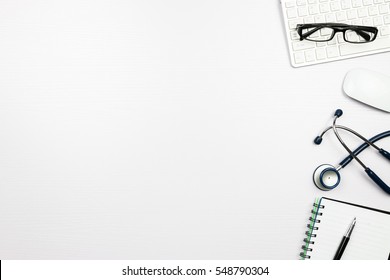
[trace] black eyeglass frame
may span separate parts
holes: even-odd
[[[335,34],[340,32],[343,33],[343,37],[346,42],[356,44],[367,43],[372,42],[376,39],[378,32],[378,28],[369,26],[350,25],[346,24],[338,23],[318,23],[314,24],[297,24],[297,32],[300,37],[300,41],[305,40],[316,42],[325,42],[330,41],[334,38]],[[309,36],[321,29],[326,28],[324,27],[334,29],[329,39],[325,40],[320,40],[308,39]],[[347,40],[345,32],[349,30],[353,31],[366,40],[362,42],[352,42]],[[303,34],[303,29],[307,28],[315,28],[310,31]],[[369,32],[374,34],[373,38],[365,32]]]

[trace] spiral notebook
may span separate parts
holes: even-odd
[[[332,260],[334,256],[343,236],[346,232],[353,219],[356,217],[356,224],[348,244],[341,259],[350,260],[354,259],[365,260],[371,259],[380,260],[386,260],[390,259],[390,212],[369,207],[323,197],[316,200],[311,211],[310,223],[307,225],[308,229],[305,234],[304,244],[300,255],[302,259]]]

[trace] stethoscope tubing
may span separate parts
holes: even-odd
[[[368,140],[370,141],[368,142],[374,143],[384,138],[389,137],[390,137],[390,130],[389,130],[376,135]],[[352,153],[356,156],[358,155],[367,148],[370,147],[368,146],[370,145],[365,142],[362,144],[353,151]],[[353,155],[349,155],[340,162],[339,165],[342,168],[346,167],[353,159]]]

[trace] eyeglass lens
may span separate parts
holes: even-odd
[[[353,43],[360,43],[369,42],[373,40],[375,35],[373,32],[363,31],[361,30],[357,31],[348,29],[348,30],[345,31],[344,36],[345,41]]]
[[[302,29],[302,33],[304,36],[310,32],[311,32],[316,29],[318,29],[318,30],[315,31],[307,37],[305,38],[308,40],[320,42],[323,41],[329,41],[333,37],[333,33],[334,33],[333,29],[328,27],[324,27],[319,29],[318,28],[319,27],[314,27],[310,28],[304,28]]]

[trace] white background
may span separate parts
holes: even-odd
[[[167,1],[83,0],[54,1],[0,0],[0,259],[297,259],[312,201],[323,195],[390,210],[390,197],[369,181],[360,167],[355,162],[342,171],[342,185],[330,193],[321,192],[312,184],[312,171],[321,163],[337,164],[346,153],[330,133],[319,148],[311,141],[329,121],[335,109],[342,108],[345,113],[339,123],[356,129],[368,137],[389,129],[389,115],[347,98],[341,91],[343,77],[351,68],[362,67],[390,74],[388,53],[296,69],[290,66],[279,1],[242,0],[238,1],[225,0]],[[390,183],[389,164],[371,151],[361,155],[366,164]],[[354,147],[358,142],[343,133],[347,141]],[[383,140],[383,147],[390,150],[390,140]]]

